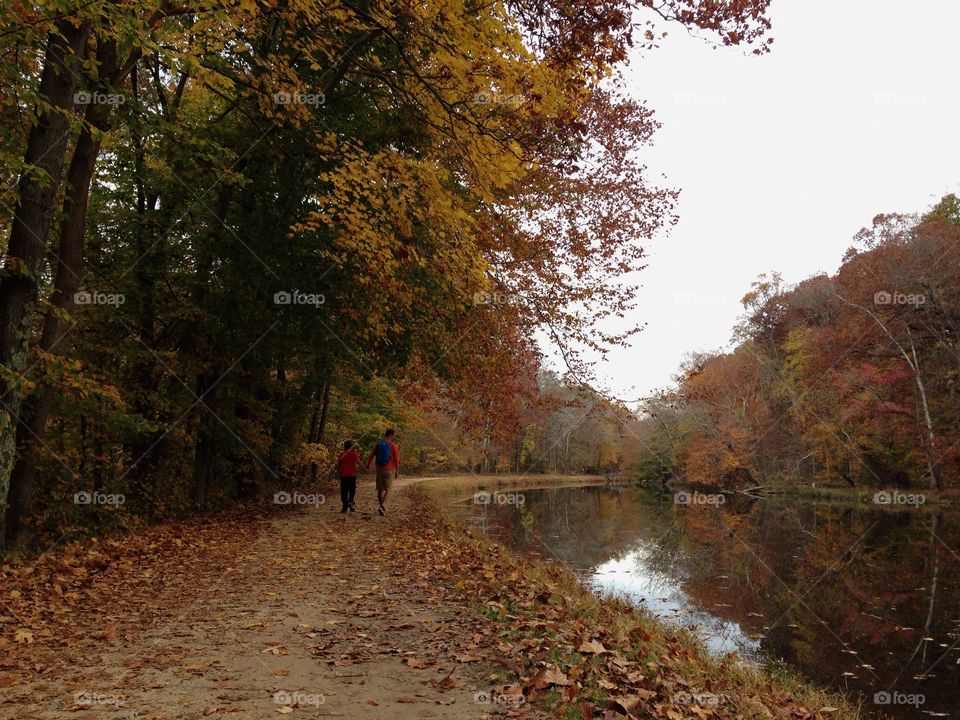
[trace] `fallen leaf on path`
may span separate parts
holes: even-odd
[[[554,667],[548,667],[540,670],[529,683],[530,686],[538,690],[542,689],[550,685],[565,686],[571,685],[569,678],[561,671]]]
[[[607,709],[630,714],[641,704],[642,700],[640,696],[635,695],[612,698],[608,701]],[[672,711],[668,710],[668,713]]]
[[[398,698],[397,703],[403,703],[407,704],[416,702],[414,696],[404,695]]]
[[[596,640],[593,640],[581,643],[577,652],[589,654],[600,654],[609,652],[603,645],[602,643]]]

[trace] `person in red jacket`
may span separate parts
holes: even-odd
[[[361,458],[352,441],[347,440],[344,444],[344,449],[337,461],[337,472],[339,476],[342,506],[341,513],[356,510],[355,503],[357,476],[357,467]]]
[[[392,428],[386,430],[383,439],[378,440],[365,464],[365,468],[369,469],[371,462],[376,460],[376,486],[379,505],[378,512],[382,515],[386,515],[385,504],[393,479],[397,477],[399,470],[399,453],[397,445],[393,441],[396,432]]]

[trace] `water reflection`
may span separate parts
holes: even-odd
[[[603,593],[625,597],[635,603],[644,605],[654,615],[662,619],[681,624],[697,633],[711,652],[721,655],[736,651],[743,658],[756,661],[760,659],[761,654],[759,641],[748,636],[738,623],[701,611],[674,579],[650,568],[649,551],[645,548],[628,552],[620,557],[611,559],[595,568],[590,575],[589,579],[592,586]]]
[[[659,617],[695,628],[711,651],[720,654],[735,652],[748,660],[775,657],[795,665],[811,678],[865,698],[865,710],[905,718],[960,715],[960,525],[957,511],[910,508],[898,511],[880,507],[845,505],[811,500],[730,498],[723,506],[675,505],[672,498],[641,489],[613,490],[595,487],[524,490],[525,502],[519,506],[464,504],[462,509],[471,525],[524,554],[557,558],[577,570],[585,582],[601,590],[624,595]],[[885,693],[924,698],[918,706],[874,703],[886,699]]]

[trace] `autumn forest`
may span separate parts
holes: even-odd
[[[950,194],[921,217],[882,215],[859,234],[836,273],[815,276],[789,287],[776,272],[760,277],[743,299],[744,316],[736,331],[737,346],[731,353],[694,354],[678,375],[677,387],[649,401],[644,408],[642,474],[652,477],[679,475],[705,485],[742,488],[747,485],[820,483],[850,487],[899,487],[926,490],[956,489],[960,476],[960,408],[958,394],[960,311],[960,201]]]
[[[557,469],[565,472],[616,466],[627,442],[619,435],[625,409],[591,389],[592,373],[583,355],[624,344],[634,331],[606,331],[604,319],[622,317],[633,307],[630,272],[643,265],[643,240],[673,222],[676,192],[649,179],[637,154],[658,127],[650,108],[625,94],[616,77],[631,47],[651,47],[673,26],[695,29],[718,43],[766,51],[766,0],[718,5],[676,0],[655,6],[638,27],[630,2],[607,0],[582,13],[562,2],[338,4],[244,0],[240,2],[5,4],[0,22],[4,256],[0,288],[0,498],[7,542],[19,545],[79,527],[107,527],[124,515],[158,519],[258,495],[328,472],[335,448],[347,436],[367,445],[388,423],[403,427],[409,471]],[[76,493],[124,496],[122,509],[77,506]],[[562,350],[562,370],[544,368],[538,336]]]
[[[918,5],[904,19],[880,4],[704,0],[5,0],[0,7],[0,719],[59,720],[104,717],[261,720],[274,714],[378,720],[851,720],[950,716],[959,668],[957,501],[960,496],[960,206],[946,141],[926,155],[914,145],[954,90],[874,93],[869,76],[889,56],[921,87],[909,31],[892,39],[882,23],[932,22]],[[717,313],[667,299],[736,279],[738,299]],[[851,160],[861,140],[878,165]],[[815,238],[803,221],[814,216],[826,229]]]

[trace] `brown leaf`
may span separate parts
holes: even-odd
[[[630,695],[612,698],[608,702],[607,709],[626,714],[632,714],[643,704],[644,700],[649,698],[649,696],[657,694],[646,690],[647,695],[643,696],[639,694]],[[672,711],[668,710],[668,714]]]
[[[535,689],[539,690],[551,685],[564,686],[571,685],[571,682],[563,672],[554,667],[545,667],[540,670],[528,684]]]
[[[582,642],[578,648],[577,647],[578,652],[588,654],[601,654],[609,652],[603,645],[602,643],[596,640],[592,640],[588,642]]]
[[[415,697],[408,695],[403,695],[398,698],[397,703],[403,703],[407,704],[415,702]]]

